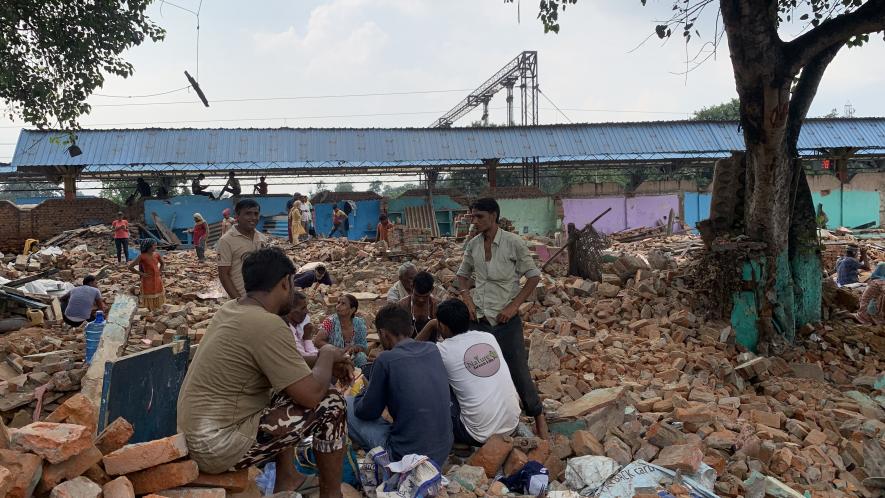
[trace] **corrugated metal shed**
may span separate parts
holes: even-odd
[[[541,163],[593,161],[632,161],[722,157],[743,148],[743,138],[736,122],[669,121],[653,122],[554,125],[522,127],[426,129],[166,129],[82,130],[77,133],[77,144],[84,153],[70,158],[66,146],[54,137],[65,138],[56,131],[22,130],[10,169],[67,166],[84,166],[87,173],[151,170],[210,170],[230,168],[263,170],[362,167],[446,166],[481,164],[483,159],[498,158],[503,164],[524,162],[523,158],[536,157]],[[885,153],[885,118],[807,119],[799,141],[799,150],[807,156],[822,148],[853,147],[861,149],[860,153]]]

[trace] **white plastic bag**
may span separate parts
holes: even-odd
[[[616,461],[608,457],[602,456],[590,455],[574,458],[568,460],[565,472],[565,484],[572,490],[577,491],[586,496],[592,493],[604,483],[609,477],[617,472],[620,466]]]
[[[674,471],[648,463],[642,460],[638,460],[629,464],[613,475],[596,491],[595,498],[619,498],[627,496],[633,496],[635,487],[657,487],[665,481],[670,480],[676,475]],[[691,476],[682,476],[682,484],[690,489],[692,498],[720,498],[695,479],[697,475]],[[702,467],[699,473],[707,480],[711,474]],[[711,469],[713,480],[715,482],[715,471]]]

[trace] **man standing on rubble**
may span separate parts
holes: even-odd
[[[260,217],[260,206],[254,199],[242,199],[235,206],[235,211],[237,218],[237,224],[220,239],[218,245],[218,270],[220,282],[229,296],[234,299],[244,296],[246,292],[243,277],[243,261],[249,253],[265,247],[266,239],[264,235],[255,230]]]
[[[214,474],[255,466],[276,460],[275,492],[295,491],[305,479],[296,471],[294,448],[303,440],[311,436],[320,478],[320,497],[340,497],[344,449],[347,432],[345,399],[330,387],[334,374],[346,380],[350,375],[347,358],[341,349],[328,345],[321,348],[316,357],[304,358],[299,353],[291,332],[282,317],[288,314],[295,301],[295,289],[292,280],[295,270],[294,263],[278,248],[267,248],[250,253],[242,264],[247,293],[239,299],[228,301],[215,315],[187,373],[178,398],[177,413],[177,428],[185,437],[190,456],[204,473]]]
[[[540,398],[528,367],[522,324],[518,308],[532,293],[540,281],[540,272],[522,238],[518,235],[499,228],[500,208],[494,198],[480,198],[470,206],[477,235],[466,244],[462,263],[457,273],[461,298],[467,306],[472,320],[470,330],[478,330],[492,333],[500,346],[526,414],[535,418],[537,435],[545,439],[548,435],[547,424]],[[475,288],[471,295],[470,284],[471,276],[475,279]],[[526,276],[526,284],[520,288],[521,276]]]

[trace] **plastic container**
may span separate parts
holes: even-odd
[[[87,364],[91,364],[92,358],[98,348],[105,324],[104,316],[102,311],[97,311],[95,320],[87,324],[85,329],[86,343],[86,355],[85,360]]]
[[[41,310],[33,309],[28,309],[27,312],[27,316],[30,321],[31,325],[38,326],[44,324],[44,315]]]

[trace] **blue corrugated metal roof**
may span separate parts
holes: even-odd
[[[744,148],[743,137],[736,122],[669,121],[661,122],[583,124],[518,127],[430,129],[151,129],[83,130],[77,132],[77,144],[84,153],[70,158],[65,146],[52,137],[64,138],[59,132],[27,130],[21,132],[11,165],[12,169],[45,166],[86,166],[86,172],[149,170],[161,167],[186,166],[190,169],[222,169],[228,167],[247,169],[304,168],[343,166],[384,167],[403,165],[478,165],[483,159],[498,158],[504,163],[522,162],[524,157],[538,157],[540,162],[657,160],[687,158],[716,158]],[[808,119],[802,129],[798,148],[806,155],[823,148],[852,147],[881,154],[885,149],[885,118]]]

